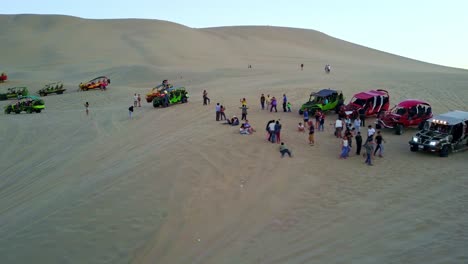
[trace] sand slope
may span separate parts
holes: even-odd
[[[0,62],[0,71],[9,72],[10,83],[0,84],[0,92],[13,85],[27,85],[34,93],[48,81],[63,80],[68,89],[64,95],[45,97],[47,110],[40,114],[0,115],[0,258],[2,263],[370,263],[463,263],[467,261],[468,231],[466,151],[443,159],[429,154],[409,152],[407,141],[415,130],[409,130],[401,137],[384,130],[387,154],[372,167],[364,166],[361,156],[338,161],[339,143],[332,134],[333,113],[328,114],[326,132],[316,134],[317,146],[306,145],[306,136],[294,130],[301,119],[296,108],[307,99],[310,92],[329,87],[342,90],[348,99],[357,91],[375,88],[389,89],[394,104],[405,98],[419,98],[431,102],[435,113],[456,109],[468,111],[468,72],[419,62],[369,49],[336,39],[315,31],[272,27],[237,27],[193,29],[169,22],[144,20],[87,20],[63,16],[3,15],[0,19],[0,50],[5,51]],[[192,95],[189,103],[159,110],[146,103],[136,110],[134,120],[128,120],[127,111],[134,93],[144,94],[163,79],[186,86]],[[239,136],[236,129],[214,121],[214,103],[219,102],[227,106],[227,115],[240,115],[239,100],[246,96],[249,106],[249,119],[259,132],[251,136]],[[263,130],[267,120],[280,118],[283,124],[283,140],[294,150],[294,158],[280,159],[276,145],[266,143]],[[293,113],[270,113],[259,109],[258,98],[261,93],[279,96],[286,92],[293,105]],[[76,84],[99,75],[108,75],[113,81],[108,91],[76,92]],[[201,104],[201,91],[208,89],[212,104],[207,107]],[[326,62],[333,66],[333,74],[325,75],[321,69]],[[83,105],[88,100],[91,114],[86,116]],[[305,63],[305,71],[298,70],[299,63]]]

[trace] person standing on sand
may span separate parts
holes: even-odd
[[[134,106],[132,106],[134,105],[130,106],[128,110],[129,110],[129,118],[132,119],[132,115],[134,110]]]
[[[138,101],[138,107],[141,107],[141,96],[139,93],[137,97]]]
[[[354,127],[356,132],[360,132],[361,121],[359,117],[359,116],[354,120],[353,124],[354,122]]]
[[[287,98],[285,94],[283,94],[283,111],[286,112],[287,112],[287,102],[288,102]]]
[[[309,120],[309,113],[307,107],[305,110],[304,108],[303,116],[303,120],[305,125],[307,125]]]
[[[86,114],[87,116],[89,113],[89,103],[87,102],[83,105],[85,106]]]
[[[223,120],[223,117],[225,121],[227,119],[225,113],[225,108],[222,104],[220,107],[220,120]]]
[[[269,93],[266,97],[265,101],[266,103],[266,109],[268,110],[270,106],[271,102],[271,99]]]
[[[138,97],[136,93],[134,95],[134,107],[137,107]]]
[[[220,114],[221,108],[219,103],[217,103],[216,107],[215,105],[216,117],[216,121],[219,121],[220,119]]]
[[[301,72],[303,70],[304,66],[303,62],[300,66],[301,68]]]
[[[240,98],[241,106],[244,107],[242,106],[247,106],[246,98],[242,98],[241,100]]]
[[[208,95],[207,91],[205,89],[203,92],[203,105],[205,105],[210,104],[210,100],[207,95]]]
[[[368,166],[373,166],[372,161],[372,155],[374,148],[374,144],[372,140],[367,140],[365,144],[363,145],[366,151],[366,154],[363,156],[366,156],[365,164],[370,165]]]
[[[313,123],[309,128],[309,145],[314,146],[315,143],[314,136],[315,129]]]
[[[274,128],[276,140],[277,143],[280,143],[280,139],[282,126],[279,121],[280,120],[277,120]]]
[[[271,113],[274,108],[276,113],[277,111],[277,101],[275,97],[273,95],[271,102],[271,106],[270,111]]]
[[[244,105],[241,107],[242,111],[242,115],[241,120],[247,120],[247,109],[248,109],[246,105]]]
[[[262,109],[263,111],[265,108],[265,103],[266,99],[264,95],[265,94],[261,94],[260,101]]]
[[[356,137],[355,135],[356,147],[356,155],[360,155],[362,143],[362,137],[360,132],[358,130]]]

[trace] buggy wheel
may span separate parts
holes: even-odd
[[[63,91],[58,91],[55,93],[59,94],[63,94]]]
[[[413,144],[411,145],[410,146],[410,151],[413,152],[417,152],[419,147],[417,146],[419,145],[415,145]]]
[[[395,127],[395,134],[398,135],[402,135],[404,131],[404,128],[402,124],[397,124]]]
[[[376,124],[376,129],[382,129],[382,125],[379,123]]]
[[[448,157],[450,148],[449,149],[449,145],[444,145],[440,151],[439,156],[442,157]]]
[[[22,112],[19,110],[15,110],[16,115],[17,114],[20,114]]]
[[[299,110],[299,115],[303,115],[303,111],[301,110]]]
[[[35,111],[36,113],[40,113],[41,111],[41,109],[36,109]]]
[[[33,113],[32,112],[32,108],[29,108],[29,110],[28,108],[26,112],[29,114]]]

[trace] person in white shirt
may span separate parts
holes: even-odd
[[[138,99],[138,97],[136,93],[134,95],[134,107],[137,107]]]
[[[341,118],[338,118],[335,122],[335,135],[337,138],[341,138],[342,136],[343,124],[343,120],[342,122]]]
[[[370,124],[368,127],[368,139],[366,140],[371,141],[373,141],[373,137],[376,131],[375,130]]]

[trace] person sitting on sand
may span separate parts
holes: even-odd
[[[230,125],[235,126],[239,125],[239,119],[235,116],[234,115],[231,119],[227,119],[225,124],[229,124]]]
[[[250,125],[248,120],[246,120],[246,121],[243,125],[245,129],[247,129],[249,133],[252,133],[257,131]]]
[[[239,130],[241,135],[248,135],[250,134],[247,128],[246,129],[243,123],[242,125],[241,125]]]
[[[292,154],[291,152],[288,148],[284,143],[285,142],[281,142],[279,149],[279,150],[281,154],[281,158],[283,158],[285,154],[288,154],[290,158],[291,156],[292,158]]]
[[[298,127],[298,131],[301,132],[305,132],[305,128],[302,122],[299,122]]]

